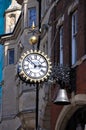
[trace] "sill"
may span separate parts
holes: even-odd
[[[76,60],[76,63],[74,65],[73,64],[71,68],[74,68],[80,65],[81,63],[82,65],[82,62],[86,60],[86,53],[85,55],[81,57],[77,62]]]

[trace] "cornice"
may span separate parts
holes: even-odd
[[[23,2],[23,0],[15,0],[20,4],[24,3]]]
[[[5,43],[5,41],[12,40],[17,38],[21,30],[21,25],[20,27],[21,23],[21,14],[20,16],[17,23],[16,24],[14,29],[13,32],[0,35],[0,44],[4,45]]]

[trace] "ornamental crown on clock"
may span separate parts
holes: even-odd
[[[52,69],[50,59],[46,56],[48,55],[44,55],[44,53],[40,51],[36,51],[35,49],[35,51],[31,50],[32,51],[28,51],[22,55],[19,61],[19,76],[22,77],[25,81],[36,82],[34,83],[39,82],[46,80],[50,74],[51,72],[51,67]]]

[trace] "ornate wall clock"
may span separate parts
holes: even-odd
[[[36,83],[37,82],[39,83],[47,79],[51,72],[51,63],[48,57],[46,56],[48,55],[44,55],[44,53],[40,51],[36,51],[35,49],[35,51],[31,50],[32,51],[28,51],[22,55],[19,61],[18,73],[21,78],[26,82],[32,82]]]

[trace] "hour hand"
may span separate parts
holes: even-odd
[[[41,66],[42,68],[46,68],[46,66],[44,66],[40,64],[39,66],[38,64],[39,69]]]

